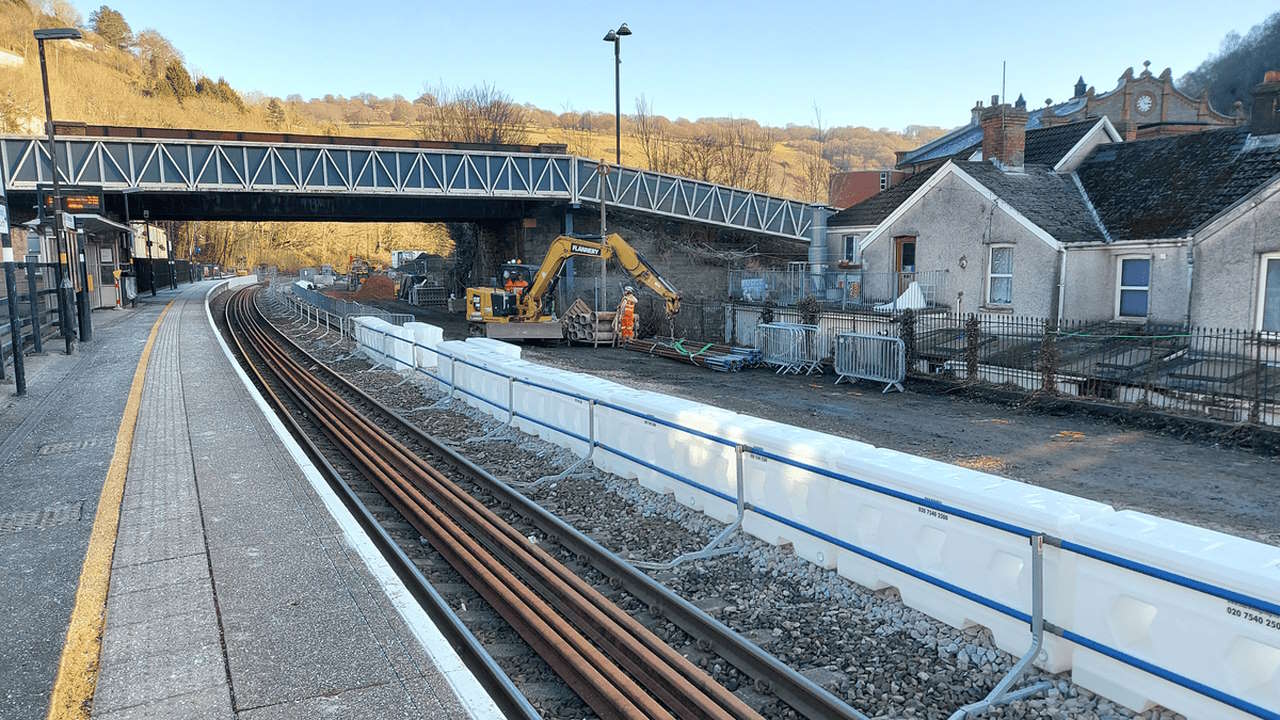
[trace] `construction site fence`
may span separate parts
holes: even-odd
[[[906,375],[905,344],[901,338],[862,333],[841,333],[836,336],[834,346],[834,368],[837,374],[836,382],[864,380],[885,384],[883,392],[893,389],[903,390],[902,383]]]
[[[730,301],[762,303],[768,301],[783,307],[794,306],[810,296],[830,307],[842,309],[871,308],[878,304],[890,303],[901,295],[913,282],[918,285],[928,306],[937,306],[947,295],[947,271],[941,270],[911,272],[873,271],[822,266],[816,269],[804,262],[790,269],[732,269],[728,271],[728,295]]]

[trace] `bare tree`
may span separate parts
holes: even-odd
[[[635,114],[632,126],[632,134],[639,141],[648,169],[665,173],[677,172],[677,156],[669,130],[670,122],[664,117],[655,115],[650,101],[642,94],[635,102]]]
[[[570,154],[586,157],[591,155],[591,140],[593,133],[591,112],[580,112],[573,110],[571,106],[566,106],[563,112],[556,116],[554,122],[559,139],[565,144]]]
[[[741,119],[730,119],[728,123],[719,128],[716,134],[718,138],[718,166],[717,181],[722,184],[758,192],[768,192],[771,188],[773,173],[773,149],[776,142],[774,131],[768,128],[762,128],[757,122]]]
[[[505,93],[489,83],[466,88],[454,88],[442,87],[429,90],[424,96],[430,95],[435,102],[422,105],[421,117],[416,129],[419,135],[425,139],[478,143],[505,144],[519,144],[526,140],[528,133],[528,112],[525,107],[516,103]]]
[[[827,157],[827,133],[823,124],[821,110],[815,102],[813,107],[815,116],[815,137],[805,153],[801,171],[801,190],[804,199],[810,202],[825,202],[827,198],[832,166]]]

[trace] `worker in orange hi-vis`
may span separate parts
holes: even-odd
[[[624,290],[623,297],[619,307],[618,317],[618,342],[624,342],[634,339],[636,326],[639,321],[635,309],[637,300],[632,287],[628,286]]]

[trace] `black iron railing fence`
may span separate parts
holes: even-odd
[[[840,332],[874,333],[901,337],[907,346],[909,372],[957,384],[999,387],[1029,394],[1037,393],[1127,405],[1245,424],[1280,425],[1280,335],[1243,329],[1173,326],[1102,321],[1054,321],[1043,318],[1006,315],[963,315],[930,309],[892,314],[824,310],[807,314],[795,308],[768,308],[758,305],[725,304],[722,313],[724,323],[721,335],[705,334],[702,339],[754,346],[756,325],[768,321],[802,322],[817,325],[824,340],[831,343]]]

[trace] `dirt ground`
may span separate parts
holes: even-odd
[[[907,392],[884,395],[871,383],[833,385],[834,376],[780,377],[765,368],[725,374],[624,350],[576,347],[526,346],[525,359],[604,377],[625,384],[684,397],[734,410],[969,467],[1111,504],[1116,509],[1135,509],[1280,546],[1280,459],[1127,427],[1113,421],[1076,413],[1054,414],[926,391],[914,392],[908,379]],[[460,316],[412,308],[426,321],[445,326],[447,337],[464,337],[466,330]]]

